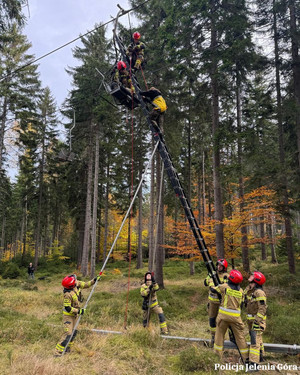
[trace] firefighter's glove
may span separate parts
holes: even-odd
[[[86,309],[84,308],[80,308],[78,312],[78,315],[84,315]]]
[[[101,277],[100,276],[99,274],[98,276],[94,278],[94,282],[99,281]]]
[[[254,321],[252,326],[252,330],[259,331],[260,329],[260,324],[256,321]]]
[[[153,287],[153,285],[152,283],[149,287],[150,292],[151,291]]]
[[[153,284],[156,283],[155,279],[153,275],[151,275],[151,280]]]

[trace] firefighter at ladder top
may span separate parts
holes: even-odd
[[[134,32],[132,36],[133,37],[133,41],[128,47],[126,51],[126,55],[130,58],[132,59],[131,65],[132,63],[133,70],[139,70],[144,60],[144,53],[145,47],[144,43],[140,41],[141,36],[139,32]]]
[[[162,308],[159,306],[157,298],[156,293],[159,289],[159,285],[156,282],[154,276],[151,272],[146,272],[144,278],[144,282],[141,287],[140,292],[144,299],[142,307],[143,311],[143,326],[145,327],[148,325],[150,318],[152,312],[158,315],[160,326],[161,333],[168,334],[167,324],[165,318]]]
[[[263,361],[264,350],[262,336],[266,328],[266,312],[267,308],[266,299],[266,295],[263,289],[263,285],[266,280],[265,276],[259,271],[254,271],[250,276],[248,280],[249,284],[244,292],[244,303],[246,307],[248,328],[249,330],[251,342],[250,341],[249,357],[249,361],[251,365],[256,364]]]
[[[213,347],[215,338],[216,326],[216,319],[218,314],[220,303],[220,299],[218,294],[213,292],[209,289],[208,303],[208,307],[209,323],[211,335],[211,347]],[[222,284],[227,281],[228,276],[227,271],[228,263],[226,259],[218,259],[217,264],[216,262],[217,273]],[[204,281],[204,285],[208,287],[214,287],[214,281],[209,274]]]
[[[160,126],[160,119],[161,115],[163,115],[167,109],[167,106],[165,101],[161,93],[157,88],[153,87],[152,87],[147,91],[141,91],[140,94],[144,97],[149,98],[149,99],[152,103],[153,108],[150,114],[150,120],[154,122],[159,126]]]
[[[125,62],[121,61],[120,60],[117,64],[117,69],[114,69],[113,74],[113,82],[117,82],[122,84],[123,87],[127,90],[129,94],[135,93],[135,90],[130,77],[130,74],[126,68],[127,67]]]
[[[215,293],[219,293],[222,300],[219,309],[215,338],[214,351],[219,354],[219,355],[222,360],[223,353],[224,339],[227,329],[231,329],[238,347],[241,355],[245,361],[248,360],[248,348],[244,334],[244,324],[241,318],[241,307],[243,300],[243,291],[239,285],[243,279],[242,274],[237,270],[234,269],[230,271],[227,283],[222,284],[210,289]]]
[[[91,280],[87,282],[83,282],[78,280],[75,274],[73,274],[65,277],[62,281],[64,297],[63,304],[63,318],[64,332],[60,340],[56,346],[56,351],[55,349],[56,356],[61,356],[68,342],[74,327],[77,319],[79,315],[84,315],[85,309],[80,307],[79,302],[82,302],[81,289],[88,288],[95,284],[96,281],[100,279],[100,275]],[[67,349],[71,349],[74,339],[77,333],[77,329],[73,336],[71,341],[69,344]]]

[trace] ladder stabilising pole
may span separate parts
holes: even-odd
[[[268,343],[264,343],[264,350],[267,352],[281,353],[283,354],[296,355],[300,354],[300,346],[295,344],[294,345],[280,344]],[[206,339],[191,337],[172,336],[166,335],[160,335],[161,338],[171,340],[178,340],[196,342],[202,343],[208,346],[211,340],[210,339]],[[125,333],[120,331],[115,331],[96,329],[91,329],[92,332],[99,334],[116,334],[121,335]],[[230,341],[226,340],[224,342],[224,349],[237,349],[236,345]],[[250,342],[247,342],[247,345],[250,346]]]
[[[102,275],[107,263],[110,256],[114,248],[118,238],[122,230],[124,225],[133,205],[139,191],[146,176],[148,170],[151,164],[152,160],[154,156],[159,143],[160,142],[156,142],[154,148],[147,165],[134,195],[131,201],[130,205],[124,218],[122,222],[118,232],[116,236],[109,252],[105,260],[99,273],[100,277],[100,279]],[[67,342],[63,352],[62,351],[62,355],[65,353],[68,346],[73,337],[76,330],[79,324],[82,315],[79,315],[68,341]],[[84,306],[84,309],[86,309],[89,302],[93,294],[95,289],[98,282],[98,280],[97,279],[88,297]]]

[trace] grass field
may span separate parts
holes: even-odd
[[[75,270],[66,267],[65,272],[56,274],[36,273],[36,280],[32,281],[21,278],[14,280],[0,280],[0,375],[27,375],[89,375],[108,374],[125,375],[146,374],[150,375],[193,374],[208,374],[217,373],[214,369],[214,364],[220,362],[212,350],[196,343],[163,339],[159,337],[159,323],[154,315],[149,331],[142,328],[142,299],[139,293],[139,288],[146,268],[139,270],[133,269],[131,273],[127,326],[124,331],[124,322],[127,292],[128,271],[125,263],[108,264],[104,277],[98,285],[79,327],[80,331],[76,339],[73,351],[60,358],[54,358],[54,348],[62,333],[62,294],[61,279],[67,274]],[[166,317],[171,335],[178,336],[210,338],[206,310],[207,298],[207,290],[203,285],[203,280],[206,275],[204,267],[197,264],[197,272],[195,276],[189,276],[189,267],[186,263],[172,262],[168,261],[165,267],[165,289],[158,292],[158,298]],[[268,298],[268,316],[265,342],[288,344],[300,344],[300,326],[299,322],[300,300],[300,285],[299,276],[291,277],[287,272],[287,265],[264,265],[259,268],[267,277],[266,291]],[[291,356],[267,354],[267,361],[300,365],[299,356]],[[102,335],[91,332],[91,328],[106,330],[123,331],[124,335]],[[234,363],[238,363],[238,355],[236,351],[227,351],[225,355],[226,360]],[[86,288],[83,292],[86,299],[90,290]],[[44,280],[38,280],[38,276],[45,276]],[[295,370],[290,374],[298,374]],[[228,374],[233,372],[224,371]]]

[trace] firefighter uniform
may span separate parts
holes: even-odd
[[[140,293],[144,299],[142,307],[143,311],[143,326],[146,327],[150,320],[151,313],[157,314],[159,319],[161,333],[166,334],[168,333],[167,325],[163,311],[163,309],[159,306],[157,298],[156,293],[159,289],[159,285],[154,282],[153,284],[151,280],[147,281],[140,287]]]
[[[220,298],[218,294],[214,292],[210,289],[209,291],[208,302],[208,307],[209,323],[212,340],[214,340],[214,338],[216,330],[216,320],[219,310],[220,302]],[[227,281],[228,276],[227,272],[221,272],[217,271],[220,281],[222,284]],[[213,280],[210,276],[206,276],[208,277],[204,280],[204,285],[210,287],[214,288],[214,284]]]
[[[130,77],[130,73],[125,69],[120,69],[122,70],[115,70],[114,73],[113,81],[120,82],[124,88],[126,88],[131,93],[135,93],[135,90]]]
[[[143,42],[139,41],[135,42],[137,43],[133,42],[128,46],[126,53],[127,56],[132,58],[132,60],[133,68],[138,70],[143,62],[144,60],[144,53],[145,45]]]
[[[234,335],[235,341],[244,360],[246,360],[248,356],[248,348],[244,334],[244,325],[241,318],[241,306],[243,298],[243,290],[239,286],[229,281],[228,282],[213,288],[221,295],[222,299],[219,309],[219,313],[217,319],[217,325],[215,337],[214,350],[222,359],[223,354],[224,338],[227,330],[231,329]]]
[[[64,332],[61,337],[61,338],[56,346],[56,354],[60,355],[64,352],[65,347],[68,342],[78,318],[78,314],[80,310],[80,306],[79,303],[82,302],[81,291],[83,289],[88,288],[96,283],[97,277],[87,282],[77,281],[77,285],[72,289],[68,289],[64,288],[63,314],[63,318]],[[77,329],[73,335],[72,339],[68,346],[71,349],[74,340],[77,333]]]
[[[160,125],[159,120],[160,120],[160,116],[164,114],[167,109],[167,107],[166,103],[159,90],[153,87],[152,87],[147,91],[141,91],[140,93],[141,95],[150,99],[152,104],[153,108],[150,114],[150,118],[151,120],[156,122],[158,126]]]
[[[251,342],[249,352],[249,362],[258,363],[263,359],[264,349],[262,335],[266,328],[266,312],[267,308],[266,299],[266,295],[261,286],[256,284],[254,288],[247,287],[244,292],[244,299],[246,308],[248,328],[249,330]]]

